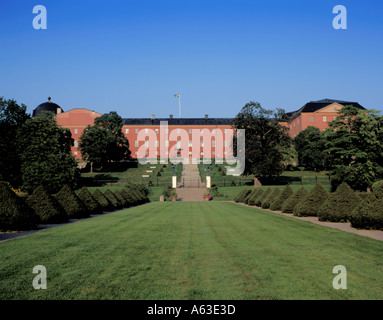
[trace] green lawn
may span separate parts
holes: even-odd
[[[0,243],[0,299],[321,299],[383,299],[383,242],[248,207],[226,202],[157,202],[46,230],[29,236]],[[32,270],[35,265],[43,265],[47,268],[48,290],[33,290],[32,285],[33,275]],[[335,290],[332,286],[334,275],[332,271],[335,265],[344,265],[347,269],[347,290]]]

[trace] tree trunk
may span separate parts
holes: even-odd
[[[257,179],[256,175],[254,175],[254,187],[261,187],[262,185],[258,178]]]

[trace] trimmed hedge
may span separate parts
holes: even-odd
[[[119,190],[114,190],[113,192],[117,199],[121,202],[123,207],[126,208],[127,208],[131,205],[130,204],[126,198],[122,196],[122,195]]]
[[[0,230],[5,231],[22,231],[34,229],[36,228],[39,221],[39,218],[32,208],[29,207],[24,200],[14,193],[6,182],[0,181]]]
[[[249,201],[258,190],[255,188],[251,189],[251,192],[245,197],[244,202],[246,204],[248,204]]]
[[[351,189],[347,183],[343,182],[344,183],[340,184],[335,192],[330,194],[328,198],[320,208],[318,212],[318,221],[341,222],[347,222],[351,213],[357,206],[361,201],[358,195]]]
[[[248,205],[253,206],[255,206],[255,202],[256,200],[264,191],[263,189],[258,187],[251,197],[248,202]]]
[[[122,209],[123,207],[122,203],[119,200],[111,190],[107,189],[104,193],[105,196],[112,205],[114,210]]]
[[[286,200],[282,206],[281,211],[284,213],[293,213],[293,211],[296,206],[302,199],[308,195],[308,193],[306,189],[302,187],[301,187],[292,195]]]
[[[369,229],[383,230],[383,186],[374,187],[374,191],[370,194],[362,201],[359,204],[352,212],[349,218],[352,227],[356,228]]]
[[[264,190],[264,192],[259,195],[255,201],[255,205],[259,207],[261,207],[263,202],[268,196],[272,191],[272,188],[268,188]]]
[[[273,188],[272,190],[262,203],[261,207],[264,209],[269,209],[272,202],[279,196],[281,192],[279,188]]]
[[[286,185],[283,189],[279,196],[277,196],[270,206],[270,210],[279,211],[280,211],[284,203],[290,196],[294,194],[294,192],[289,185]]]
[[[298,203],[294,209],[293,214],[296,216],[317,216],[320,208],[327,199],[329,195],[327,191],[323,188],[321,184],[317,183],[311,191],[309,192],[307,196]]]
[[[32,208],[39,218],[39,222],[43,224],[50,224],[63,223],[68,221],[68,217],[64,209],[54,197],[50,195],[46,189],[42,186],[38,186],[31,195],[26,198],[27,204]]]
[[[238,203],[241,202],[240,199],[244,199],[246,197],[245,194],[247,195],[248,194],[248,190],[250,189],[244,189],[240,191],[238,195],[234,198],[234,201]]]
[[[110,202],[107,198],[100,190],[96,189],[92,194],[92,195],[94,198],[100,205],[103,212],[108,211],[110,211],[114,209],[113,205]]]
[[[124,189],[120,191],[121,195],[125,198],[129,205],[130,206],[134,206],[138,203],[137,202],[131,195],[127,190]]]
[[[69,219],[77,219],[82,218],[89,217],[90,214],[85,206],[82,202],[77,196],[71,189],[68,185],[64,185],[59,192],[53,195],[56,200],[58,201],[65,211]]]
[[[81,200],[87,209],[89,213],[93,215],[96,214],[101,214],[103,211],[102,207],[98,201],[91,194],[86,187],[83,187],[78,194],[79,199]]]

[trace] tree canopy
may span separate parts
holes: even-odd
[[[244,174],[253,174],[258,178],[264,176],[273,176],[281,174],[284,168],[286,159],[285,154],[291,145],[291,139],[288,134],[288,128],[281,125],[278,121],[284,118],[284,112],[281,108],[276,111],[269,110],[262,108],[260,104],[256,102],[248,102],[237,115],[233,121],[233,127],[236,129],[245,129],[245,169]],[[236,151],[236,141],[234,138],[234,151]]]
[[[327,150],[329,154],[333,170],[331,171],[332,177],[332,187],[334,191],[342,182],[346,182],[352,189],[364,191],[377,180],[382,178],[383,174],[383,117],[377,112],[373,110],[361,110],[351,106],[345,106],[340,111],[336,119],[330,123],[328,128],[325,133],[327,137]]]
[[[21,177],[21,160],[18,151],[17,133],[20,127],[24,124],[26,120],[30,119],[30,115],[26,113],[27,106],[23,104],[18,105],[16,101],[11,99],[7,100],[0,96],[0,176],[14,186],[18,186],[22,184]]]
[[[69,129],[65,129],[57,125],[54,113],[49,112],[45,112],[37,117],[27,120],[21,128],[18,135],[19,151],[22,163],[21,170],[24,189],[30,192],[39,185],[43,185],[50,193],[57,192],[65,184],[75,187],[79,179],[79,170],[76,162],[71,152],[71,147],[74,143]]]
[[[93,126],[88,125],[81,135],[80,140],[79,148],[82,154],[83,159],[97,165],[102,166],[111,161],[118,161],[130,158],[129,142],[122,132],[122,118],[115,112],[111,112],[100,117],[96,118]]]
[[[326,143],[327,141],[325,136],[318,127],[309,126],[295,137],[293,141],[294,146],[298,154],[298,160],[300,165],[304,165],[307,169],[316,170],[321,170],[329,167],[329,156],[326,150]]]

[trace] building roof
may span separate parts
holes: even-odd
[[[155,119],[147,118],[134,118],[136,119],[128,118],[130,119],[124,118],[126,119],[122,119],[124,125],[155,125],[159,126],[161,121],[165,121],[169,123],[167,124],[170,126],[178,125],[176,126],[191,125],[210,125],[214,126],[221,125],[232,125],[232,119],[228,118],[183,118],[179,119],[173,118],[153,118]]]
[[[58,105],[50,101],[51,99],[49,96],[48,101],[49,102],[45,102],[36,107],[33,111],[32,117],[36,117],[40,114],[45,111],[53,112],[55,114],[61,113],[65,111]],[[60,110],[60,112],[57,111]]]
[[[316,101],[311,101],[305,104],[303,107],[296,111],[287,113],[286,114],[292,118],[295,117],[301,113],[306,113],[304,112],[310,113],[315,112],[325,107],[334,103],[337,103],[344,106],[348,105],[352,105],[357,108],[360,109],[365,110],[365,108],[361,106],[358,102],[345,101],[341,100],[329,99],[324,99]]]

